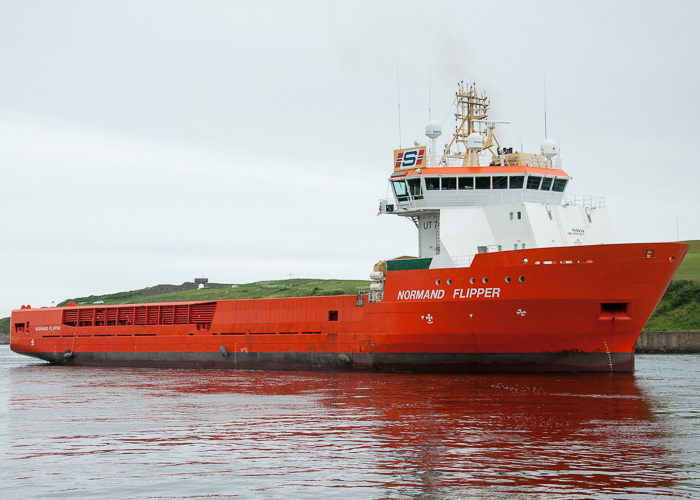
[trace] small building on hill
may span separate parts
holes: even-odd
[[[233,284],[214,283],[209,283],[208,278],[195,278],[193,282],[185,282],[180,285],[162,284],[142,290],[141,295],[144,296],[150,296],[183,291],[192,290],[203,288],[229,288],[233,286]]]

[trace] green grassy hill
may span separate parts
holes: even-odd
[[[96,296],[78,297],[64,300],[57,306],[63,306],[68,302],[92,304],[97,301],[101,301],[106,305],[112,304],[166,302],[250,299],[255,298],[269,298],[355,294],[360,290],[365,291],[369,289],[370,281],[352,280],[293,279],[277,281],[262,281],[238,285],[236,288],[218,288],[193,290],[148,296],[141,296],[141,290]]]
[[[71,302],[91,304],[100,300],[106,305],[113,304],[218,300],[230,300],[241,299],[356,294],[358,290],[368,290],[369,281],[352,280],[292,279],[277,281],[263,281],[239,285],[235,288],[203,289],[142,297],[140,290],[95,296],[79,297],[64,300],[59,306]],[[661,302],[647,324],[645,330],[662,331],[700,330],[700,240],[688,241],[691,247]],[[0,323],[0,333],[10,333],[10,318],[1,318]]]
[[[669,286],[664,296],[649,320],[644,329],[648,331],[700,331],[700,280],[674,279]]]
[[[0,319],[0,344],[5,343],[9,343],[10,323],[10,317]]]
[[[700,240],[684,242],[690,244],[690,248],[673,279],[684,279],[700,281]]]
[[[647,324],[644,330],[653,331],[700,331],[700,240],[687,241],[691,246],[668,289]]]

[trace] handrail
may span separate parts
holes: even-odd
[[[587,195],[566,194],[562,201],[562,205],[570,205],[583,207],[596,208],[606,208],[606,198],[604,197]]]
[[[528,202],[586,207],[591,208],[606,208],[606,197],[586,195],[565,194],[558,192],[522,189],[510,190],[472,190],[428,191],[421,197],[414,197],[407,193],[405,200],[398,201],[394,200],[396,211],[407,211],[466,206],[481,206],[517,202]],[[386,213],[385,207],[390,202],[386,199],[381,199],[382,213]]]
[[[461,256],[458,256],[452,257],[452,262],[454,263],[455,267],[470,267],[472,263],[475,256],[476,255],[465,255]]]
[[[468,157],[457,155],[445,157],[438,166],[454,167],[471,166],[483,167],[492,166],[526,166],[543,168],[562,169],[562,164],[561,158],[557,157],[549,161],[544,157],[540,155],[528,153],[511,153],[503,155],[494,155],[489,152],[481,152],[476,159],[476,164],[471,164]],[[467,162],[465,165],[465,157]]]

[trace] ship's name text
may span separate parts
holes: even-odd
[[[60,325],[56,326],[39,326],[35,327],[35,331],[58,331],[62,330]]]
[[[465,290],[461,289],[455,289],[453,293],[453,298],[458,298],[462,299],[469,298],[482,298],[480,297],[489,298],[500,298],[500,288],[470,288]]]
[[[468,289],[455,289],[453,293],[453,299],[488,298],[500,298],[500,288],[470,288]],[[397,295],[397,300],[413,300],[432,299],[436,300],[443,299],[445,295],[445,290],[432,289],[434,290],[407,290],[399,291]]]

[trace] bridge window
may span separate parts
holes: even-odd
[[[408,197],[407,190],[405,182],[403,180],[399,181],[393,181],[393,185],[397,200],[401,202],[402,201],[407,201]]]
[[[491,178],[489,177],[476,177],[476,189],[490,189],[491,185]]]
[[[477,177],[476,180],[476,189],[491,189],[491,177]]]
[[[540,188],[540,184],[542,180],[542,178],[537,176],[529,176],[528,178],[527,185],[527,189],[535,190],[539,190]]]
[[[511,176],[509,179],[509,188],[512,189],[522,189],[524,184],[524,176]]]
[[[552,191],[557,192],[563,192],[565,189],[567,183],[567,179],[555,179],[552,187]]]
[[[456,190],[457,188],[457,182],[456,178],[452,177],[443,177],[441,180],[441,189],[444,190]]]
[[[544,179],[543,177],[542,183],[540,189],[541,190],[549,191],[551,187],[553,179],[549,177],[545,177]]]
[[[460,190],[465,189],[470,190],[474,189],[474,178],[472,177],[459,177],[458,180],[459,188]]]
[[[505,176],[494,176],[493,179],[493,189],[507,189],[508,187],[508,178]]]
[[[422,192],[421,187],[420,178],[410,178],[406,180],[406,181],[410,195],[418,199],[422,198]]]
[[[440,179],[437,177],[427,177],[425,178],[426,188],[428,190],[439,190],[440,188]]]

